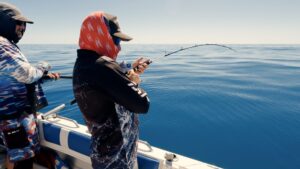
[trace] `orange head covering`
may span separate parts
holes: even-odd
[[[104,16],[104,12],[98,11],[92,13],[85,18],[82,24],[80,32],[79,45],[80,49],[85,49],[94,51],[100,55],[108,56],[109,57],[115,60],[116,60],[118,54],[120,50],[120,46],[115,45],[111,35],[110,34],[109,29],[106,23]]]

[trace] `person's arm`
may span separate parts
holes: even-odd
[[[8,48],[10,47],[5,46],[5,48],[1,48],[0,51],[1,56],[0,61],[0,67],[1,71],[13,77],[18,81],[26,84],[30,84],[37,81],[43,76],[44,72],[48,71],[50,69],[50,65],[49,64],[45,62],[41,62],[35,67],[30,64],[24,56],[13,48]]]
[[[123,106],[127,109],[135,113],[145,113],[147,112],[149,108],[150,102],[145,91],[141,89],[134,83],[129,80],[122,71],[117,68],[117,64],[116,64],[109,62],[103,62],[105,63],[99,65],[97,69],[97,75],[96,80],[98,85],[103,89],[112,97],[115,102]]]

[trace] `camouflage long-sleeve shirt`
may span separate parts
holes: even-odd
[[[39,80],[43,76],[44,72],[48,70],[51,67],[46,62],[42,62],[36,67],[32,66],[21,52],[17,46],[9,41],[5,37],[0,36],[0,115],[8,115],[13,114],[23,109],[26,104],[28,104],[27,95],[27,90],[25,85],[33,83]]]

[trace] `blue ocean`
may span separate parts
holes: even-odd
[[[140,56],[148,57],[154,61],[143,75],[141,87],[147,91],[151,101],[150,111],[146,114],[140,115],[140,139],[147,141],[152,145],[161,148],[227,169],[300,169],[300,163],[300,45],[228,45],[236,50],[235,52],[218,46],[205,46],[183,51],[164,58],[164,54],[190,45],[139,45],[132,44],[123,46],[117,61],[131,61]],[[52,70],[63,75],[72,75],[73,66],[76,58],[77,45],[36,45],[22,44],[21,49],[32,63],[43,60],[48,61],[52,66]],[[83,118],[76,104],[72,105],[68,104],[73,98],[71,79],[62,79],[42,84],[48,99],[49,106],[40,111],[45,112],[63,103],[68,105],[60,114],[76,120],[80,123],[84,124]]]

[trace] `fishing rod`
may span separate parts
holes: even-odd
[[[74,77],[71,75],[61,75],[60,78],[67,79],[72,79]]]
[[[198,47],[209,46],[216,46],[225,48],[235,52],[238,52],[232,48],[225,45],[217,44],[195,44],[195,45],[183,48],[181,48],[177,50],[166,53],[161,57],[155,58],[155,60],[160,59],[163,57],[166,57],[172,55],[176,53],[178,53],[182,51],[187,50]],[[152,63],[153,61],[149,59],[145,59],[144,61],[140,61],[143,63],[141,64],[146,63],[148,65]],[[137,66],[132,69],[135,71],[139,70],[138,69],[138,66]]]
[[[235,52],[237,51],[232,48],[224,45],[216,44],[195,44],[195,45],[188,47],[182,48],[175,51],[170,52],[165,54],[164,57],[180,52],[186,50],[198,47],[207,46],[217,46],[221,47],[226,48]]]
[[[74,77],[71,75],[61,75],[58,77],[62,78],[67,79],[71,79]],[[42,79],[47,80],[51,80],[51,78],[47,76],[43,76],[45,77],[42,77]]]
[[[196,44],[192,46],[187,47],[178,49],[179,50],[172,51],[164,54],[162,57],[156,58],[154,60],[169,56],[182,51],[187,50],[194,48],[206,46],[216,46],[225,48],[235,52],[238,52],[232,48],[225,45],[217,44],[212,44],[206,43],[208,44]],[[147,58],[141,60],[142,65],[143,64],[146,63],[148,65],[152,63],[153,61],[150,59],[145,59]],[[71,79],[74,77],[72,76],[61,75],[60,78],[67,79]],[[138,68],[139,65],[135,67],[134,66],[133,70],[136,71],[140,68]]]

